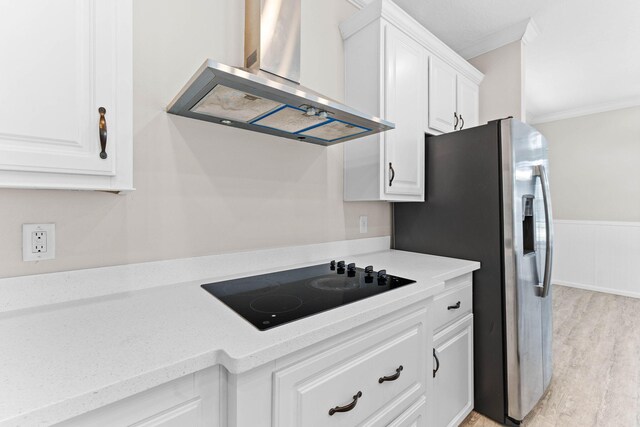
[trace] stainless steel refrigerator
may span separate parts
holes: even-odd
[[[551,207],[548,178],[548,142],[536,129],[515,119],[502,119],[481,126],[443,135],[426,137],[426,201],[421,203],[395,203],[393,209],[393,246],[397,249],[481,261],[481,269],[474,273],[473,298],[474,322],[475,410],[499,422],[510,425],[517,424],[530,412],[547,390],[552,376],[552,306],[551,279],[553,240]]]

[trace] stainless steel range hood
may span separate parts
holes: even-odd
[[[169,113],[224,125],[327,146],[395,128],[393,123],[360,112],[338,102],[322,96],[298,84],[300,73],[300,18],[301,0],[245,0],[245,69],[228,66],[209,59],[199,69],[168,107]]]

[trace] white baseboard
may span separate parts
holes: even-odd
[[[553,284],[557,285],[574,288],[586,290],[603,293],[616,295],[635,298],[640,298],[640,292],[633,292],[625,291],[617,289],[607,288],[582,284],[578,283],[568,282],[562,282],[558,281]]]

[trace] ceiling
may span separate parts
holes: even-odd
[[[479,40],[531,18],[536,22],[540,34],[526,46],[526,97],[528,117],[533,122],[640,104],[640,0],[618,0],[614,2],[598,0],[409,0],[395,0],[395,2],[451,47],[458,52],[477,44]]]

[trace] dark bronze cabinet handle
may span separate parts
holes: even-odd
[[[352,410],[357,405],[358,399],[362,397],[362,392],[358,391],[356,395],[353,396],[353,400],[351,403],[344,406],[336,406],[335,408],[331,408],[329,411],[329,415],[331,416],[338,412],[347,412]]]
[[[450,310],[455,310],[460,308],[461,304],[461,302],[459,301],[454,305],[448,306],[447,309]]]
[[[454,112],[455,123],[454,124],[454,130],[457,130],[457,128],[459,121],[458,117],[457,112]]]
[[[393,167],[391,161],[389,164],[390,175],[391,174],[389,181],[389,187],[391,187],[393,182],[395,178],[395,171]]]
[[[460,117],[461,125],[459,130],[462,130],[464,127],[464,120],[461,114]]]
[[[434,357],[436,362],[436,366],[434,370],[433,368],[433,378],[435,378],[440,366],[440,363],[436,353],[435,349],[433,349],[433,357]]]
[[[99,132],[101,148],[100,157],[102,160],[107,158],[106,148],[107,142],[107,127],[105,115],[107,110],[103,107],[100,107],[98,111],[100,115],[99,124]]]
[[[388,376],[380,377],[378,381],[381,384],[386,381],[393,381],[397,380],[400,376],[403,369],[403,365],[400,365],[396,370],[394,375]]]

